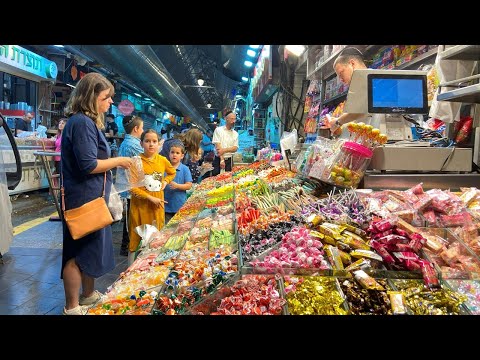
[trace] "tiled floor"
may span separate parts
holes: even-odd
[[[61,251],[62,237],[61,223],[57,221],[47,221],[15,236],[9,251],[3,255],[3,266],[0,262],[0,315],[14,315],[18,314],[25,315],[61,315],[65,302],[63,284],[60,276],[62,249]],[[122,223],[112,225],[116,268],[96,280],[96,289],[103,292],[117,279],[120,273],[127,268],[127,257],[119,255],[122,233]]]

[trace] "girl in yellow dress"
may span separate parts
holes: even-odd
[[[159,155],[159,135],[155,130],[150,129],[141,134],[141,142],[144,149],[144,153],[140,155],[145,176],[145,186],[130,189],[132,194],[129,216],[129,232],[130,236],[129,251],[129,264],[133,263],[135,253],[140,242],[141,238],[135,231],[135,227],[145,224],[153,224],[154,220],[159,231],[165,224],[164,197],[164,187],[175,178],[176,170],[171,164],[169,160],[163,156]],[[132,168],[131,175],[132,183],[136,183],[138,176]],[[166,177],[163,176],[166,172]]]

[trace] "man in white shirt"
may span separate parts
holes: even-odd
[[[238,134],[234,129],[236,118],[236,114],[229,110],[225,115],[226,125],[218,127],[215,129],[212,142],[215,146],[215,158],[213,163],[214,169],[212,175],[214,176],[219,174],[221,169],[225,169],[225,171],[231,171],[233,166],[233,155],[238,149]]]

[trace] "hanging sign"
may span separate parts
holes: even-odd
[[[58,71],[56,63],[32,52],[17,45],[0,45],[0,68],[2,64],[14,72],[19,71],[20,73],[31,74],[47,80],[56,79]]]
[[[134,106],[132,102],[127,99],[124,99],[119,103],[117,107],[122,114],[126,116],[131,115],[134,110]]]

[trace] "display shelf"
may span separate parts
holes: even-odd
[[[443,51],[441,57],[444,60],[478,60],[480,57],[480,45],[457,45]]]
[[[480,104],[480,84],[476,84],[453,90],[442,93],[437,95],[437,101],[443,101],[460,102],[469,103]]]
[[[332,54],[309,74],[307,76],[308,79],[311,79],[320,72],[320,77],[324,79],[330,76],[334,73],[333,68],[333,63],[343,49],[341,49]],[[366,54],[378,50],[385,45],[348,45],[348,47],[355,47],[363,53]],[[328,68],[327,72],[323,71]]]
[[[346,98],[348,93],[348,89],[347,91],[343,92],[340,94],[334,96],[326,100],[322,101],[322,106],[326,104],[330,103],[343,98]]]
[[[427,59],[428,59],[437,54],[437,47],[433,49],[428,51],[416,57],[409,61],[394,68],[394,70],[398,70],[407,69]]]

